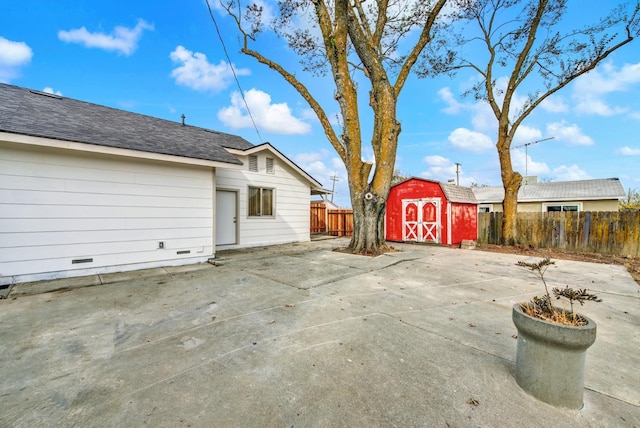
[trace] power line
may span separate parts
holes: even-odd
[[[259,131],[253,116],[250,110],[243,91],[240,84],[239,80],[227,50],[216,20],[213,13],[210,5],[209,0],[206,0],[207,5],[211,19],[215,27],[218,36],[222,46],[229,65],[239,90],[246,109],[258,136],[260,142],[263,143],[264,142]]]

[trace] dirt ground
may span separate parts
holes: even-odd
[[[623,256],[592,253],[580,253],[568,252],[560,249],[548,248],[530,248],[506,246],[484,244],[476,246],[478,250],[484,251],[505,253],[512,254],[519,254],[529,257],[537,257],[544,258],[583,261],[597,263],[624,265],[629,272],[640,286],[640,257]]]

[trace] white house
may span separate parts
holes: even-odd
[[[245,247],[310,240],[309,196],[322,190],[319,183],[268,143],[256,146],[237,136],[97,105],[15,86],[0,83],[0,285],[10,283],[203,262],[214,257],[216,249]]]

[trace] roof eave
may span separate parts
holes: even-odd
[[[142,159],[163,161],[167,162],[185,164],[213,167],[220,167],[232,169],[240,169],[244,165],[239,161],[231,163],[173,155],[150,152],[84,143],[20,134],[2,131],[0,131],[0,141],[28,145],[80,151],[113,155]]]

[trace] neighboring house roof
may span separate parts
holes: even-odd
[[[587,200],[605,200],[618,199],[625,196],[625,192],[623,187],[618,178],[610,178],[606,179],[598,179],[558,182],[536,183],[525,184],[520,187],[518,195],[518,202],[574,201]],[[477,187],[472,189],[475,196],[480,203],[502,203],[504,198],[504,190],[502,186],[486,186],[484,187]]]
[[[400,185],[411,180],[417,180],[437,184],[440,186],[448,201],[458,203],[464,203],[477,204],[478,201],[471,188],[460,186],[450,183],[443,183],[438,181],[416,177],[411,177],[396,184],[393,187]]]
[[[53,139],[57,140],[190,158],[236,165],[243,164],[237,159],[224,148],[244,150],[254,147],[251,143],[238,136],[215,131],[107,107],[20,87],[0,83],[0,132]]]

